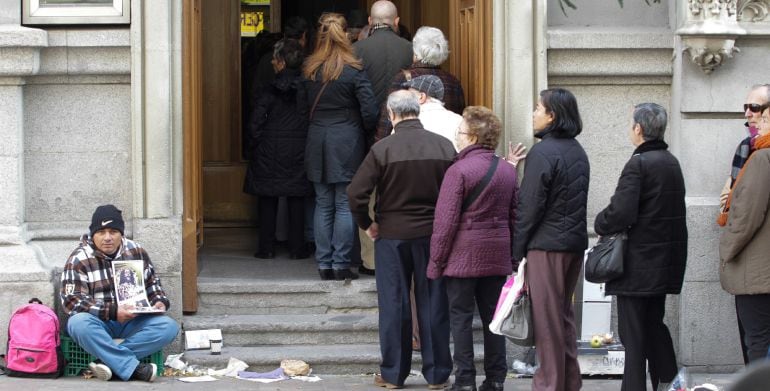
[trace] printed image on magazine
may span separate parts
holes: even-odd
[[[131,307],[130,313],[155,313],[164,312],[164,310],[152,307],[147,298],[144,283],[143,269],[144,263],[142,260],[127,261],[117,261],[113,260],[112,266],[115,289],[119,307]]]

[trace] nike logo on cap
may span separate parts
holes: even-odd
[[[101,226],[105,226],[113,222],[113,220],[106,220],[101,222]]]

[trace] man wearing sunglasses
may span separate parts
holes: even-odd
[[[741,169],[745,164],[754,148],[753,143],[758,134],[759,123],[761,120],[761,114],[768,105],[770,101],[770,84],[760,84],[752,87],[743,106],[744,115],[747,120],[745,125],[748,129],[749,135],[741,141],[737,148],[733,158],[730,176],[727,180],[720,195],[720,210],[723,210],[732,187]],[[748,364],[747,348],[744,339],[744,328],[738,318],[738,326],[742,351],[745,364]]]

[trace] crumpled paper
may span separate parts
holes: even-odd
[[[248,364],[236,358],[230,357],[227,367],[223,369],[219,370],[208,369],[208,375],[214,376],[237,377],[238,372],[246,370],[248,368]]]

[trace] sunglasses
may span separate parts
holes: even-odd
[[[743,105],[744,111],[749,110],[754,113],[759,113],[763,111],[767,108],[768,108],[768,104],[760,105],[762,104],[745,104]]]

